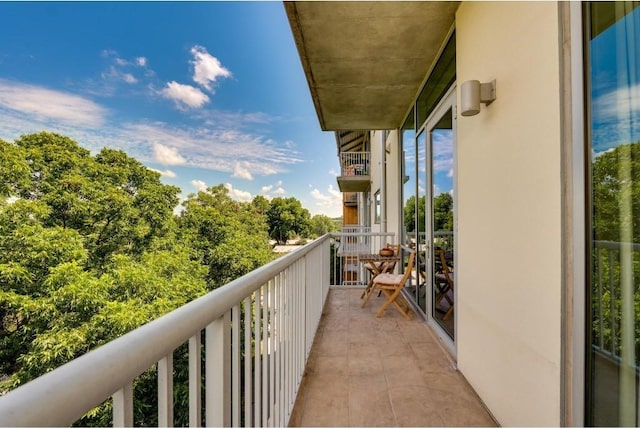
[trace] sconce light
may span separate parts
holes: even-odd
[[[480,103],[487,105],[491,104],[496,98],[496,83],[495,79],[490,82],[485,83],[481,83],[477,80],[471,80],[463,82],[461,88],[461,112],[462,116],[472,116],[478,114],[480,111]]]

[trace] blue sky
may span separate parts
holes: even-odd
[[[23,134],[45,130],[70,136],[94,153],[105,147],[120,149],[163,174],[163,182],[181,187],[185,196],[206,186],[226,184],[235,199],[246,201],[257,195],[295,197],[313,214],[341,216],[341,197],[334,179],[339,168],[333,132],[321,132],[282,2],[68,2],[0,3],[0,16],[4,17],[0,47],[0,138],[11,141]]]
[[[640,8],[635,8],[632,12],[626,15],[590,41],[591,67],[591,83],[593,151],[594,155],[609,151],[622,144],[634,143],[640,141],[640,65],[637,54],[640,41]]]

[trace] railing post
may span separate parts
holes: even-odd
[[[232,309],[232,354],[231,369],[232,389],[231,402],[232,408],[231,417],[232,427],[240,427],[241,396],[240,385],[241,367],[240,320],[240,305],[235,305]]]
[[[245,378],[244,385],[244,426],[252,426],[252,410],[253,406],[252,399],[252,349],[252,327],[252,303],[251,295],[244,300],[244,380]]]
[[[201,331],[198,331],[194,336],[189,339],[189,427],[201,427],[201,362]]]
[[[262,399],[261,395],[262,389],[261,355],[262,355],[261,329],[262,321],[261,322],[262,294],[260,287],[255,293],[254,312],[254,325],[255,345],[254,356],[255,360],[254,369],[254,389],[255,393],[254,404],[254,420],[253,426],[261,426],[261,407]]]
[[[169,354],[158,362],[158,423],[160,427],[173,427],[174,420],[173,419],[173,354]]]
[[[129,427],[133,426],[133,388],[132,383],[129,383],[112,395],[113,415],[113,427]]]
[[[223,316],[206,327],[205,359],[206,367],[205,385],[206,389],[205,412],[205,422],[208,427],[230,426],[230,359],[231,355],[229,326],[230,322],[230,314],[228,310]]]

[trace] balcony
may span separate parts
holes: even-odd
[[[331,266],[339,263],[331,259],[332,243],[347,242],[343,236],[325,236],[103,346],[0,397],[0,426],[68,426],[105,401],[112,402],[114,426],[131,426],[135,425],[133,401],[135,379],[148,369],[157,374],[158,425],[172,427],[174,420],[174,352],[183,345],[188,346],[188,404],[188,426],[215,426],[380,425],[393,426],[416,425],[494,425],[478,398],[419,317],[407,322],[390,308],[381,319],[374,315],[382,301],[374,298],[365,309],[360,307],[361,288],[332,287]],[[383,240],[372,238],[366,241],[375,246]]]
[[[370,152],[340,152],[341,175],[336,179],[341,192],[364,192],[369,190],[370,186]]]

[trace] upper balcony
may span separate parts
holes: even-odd
[[[370,190],[370,152],[341,152],[340,157],[341,175],[337,178],[338,186],[342,192],[364,192]]]

